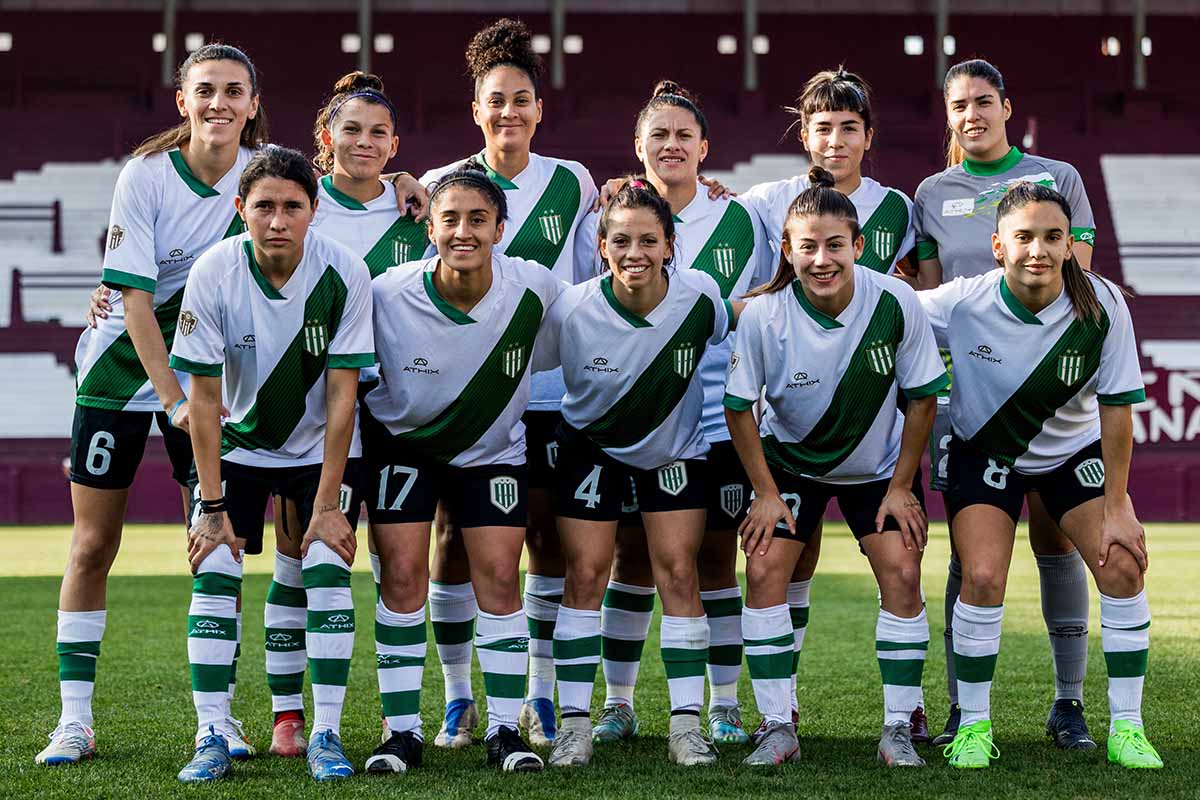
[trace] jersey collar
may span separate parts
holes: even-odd
[[[707,196],[708,187],[697,182],[697,190],[692,200],[682,209],[672,215],[672,220],[677,224],[684,224],[695,221],[703,217],[706,210],[711,203]]]
[[[1023,158],[1023,154],[1016,146],[1012,146],[1007,154],[998,160],[988,162],[976,161],[965,159],[962,163],[964,171],[975,176],[993,176],[1010,170]]]
[[[247,257],[250,273],[266,298],[270,300],[282,300],[286,298],[266,278],[256,260],[252,242],[248,236],[243,244],[244,250]]]
[[[823,329],[830,330],[845,327],[838,320],[813,306],[803,291],[800,281],[796,279],[791,284],[793,293],[802,309]]]
[[[624,306],[616,296],[612,287],[613,277],[610,273],[600,280],[600,288],[605,299],[613,310],[623,319],[635,328],[641,328],[652,327],[652,323],[645,318]],[[663,302],[667,299],[664,295]]]
[[[179,149],[175,149],[168,152],[171,163],[181,180],[197,195],[202,198],[208,198],[221,195],[219,191],[200,180],[192,171],[184,159]]]
[[[335,187],[333,180],[332,175],[325,175],[319,180],[324,191],[336,202],[341,206],[347,209],[357,211],[364,211],[368,210],[366,205],[352,197],[342,192]]]
[[[473,318],[452,305],[442,297],[436,288],[433,279],[433,271],[426,269],[422,275],[424,290],[436,309],[451,321],[459,325],[471,324],[475,322]],[[433,266],[436,270],[438,260],[435,256]]]
[[[485,156],[487,150],[482,150],[477,156],[480,163],[484,166],[487,176],[503,190],[508,191],[519,190],[519,186],[515,182],[498,173],[487,164]],[[529,170],[533,165],[535,157],[533,153],[530,153],[529,162],[524,170],[515,177],[522,178]]]
[[[1004,304],[1015,317],[1023,323],[1040,326],[1045,323],[1033,312],[1022,304],[1020,300],[1014,295],[1008,286],[1002,272],[999,281],[999,294]],[[1048,309],[1056,304],[1057,300],[1046,307]]]

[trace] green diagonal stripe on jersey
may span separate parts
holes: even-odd
[[[223,426],[222,456],[236,448],[278,450],[286,442],[305,414],[308,392],[325,372],[329,348],[321,347],[319,355],[313,355],[305,345],[307,322],[317,320],[325,322],[327,343],[334,339],[341,322],[348,291],[345,284],[335,268],[328,266],[305,301],[304,313],[305,327],[298,332],[257,392],[255,403],[241,421]]]
[[[447,463],[477,442],[495,422],[511,400],[525,374],[544,310],[541,300],[532,290],[526,289],[508,324],[491,351],[457,397],[452,401],[431,421],[395,437],[397,441],[419,446],[423,453],[440,462]]]
[[[368,252],[364,258],[373,279],[393,266],[420,258],[429,242],[426,228],[413,220],[411,216],[404,216],[397,219],[384,233]]]
[[[1001,463],[1010,466],[1028,450],[1029,444],[1041,430],[1046,420],[1054,416],[1058,409],[1071,400],[1099,368],[1102,344],[1110,325],[1106,312],[1098,324],[1076,318],[1018,388],[970,439],[970,443]]]
[[[909,213],[907,205],[900,194],[889,189],[884,198],[861,229],[865,240],[865,246],[862,255],[856,263],[882,273],[888,272],[907,231],[909,223]]]
[[[567,240],[570,229],[578,210],[581,193],[579,181],[573,172],[561,165],[557,165],[550,181],[523,224],[504,251],[506,255],[532,260],[548,268],[553,268]]]
[[[691,264],[691,268],[700,270],[712,276],[719,285],[722,297],[727,299],[738,281],[753,252],[754,246],[754,227],[750,216],[746,209],[738,203],[729,202],[725,212],[697,257]]]
[[[784,442],[772,435],[763,438],[764,455],[770,462],[794,474],[820,476],[829,473],[854,452],[875,421],[881,407],[886,403],[893,403],[894,358],[903,336],[904,320],[900,305],[893,295],[886,291],[881,293],[879,300],[823,415],[803,439],[795,443]]]
[[[679,328],[627,391],[601,416],[583,428],[583,433],[601,448],[626,448],[643,440],[663,423],[683,398],[696,367],[714,330],[715,312],[712,299],[705,294],[698,298]]]

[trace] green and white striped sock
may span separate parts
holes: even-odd
[[[554,651],[555,627],[563,594],[564,578],[530,574],[526,574],[523,600],[529,627],[529,674],[528,699],[543,698],[553,700],[555,684],[555,667],[556,657]]]
[[[419,739],[423,739],[420,712],[420,697],[427,646],[427,635],[424,606],[414,612],[400,613],[390,611],[380,598],[376,605],[375,622],[375,643],[377,662],[377,675],[383,712],[390,730],[395,733],[414,732]]]
[[[237,646],[237,598],[241,590],[243,564],[235,560],[229,547],[221,544],[200,563],[194,578],[188,621],[188,651],[193,697],[198,719],[197,735],[206,735],[211,726],[223,724],[226,716],[230,676]]]
[[[1133,597],[1120,599],[1100,594],[1102,644],[1108,673],[1108,694],[1110,709],[1110,734],[1113,721],[1124,720],[1142,726],[1141,707],[1144,681],[1148,663],[1149,632],[1151,616],[1144,589]]]
[[[953,620],[953,646],[958,689],[958,701],[962,710],[960,725],[964,727],[990,718],[990,691],[994,675],[1000,642],[1003,606],[975,606],[964,603],[960,597],[955,604]]]
[[[710,632],[707,672],[709,684],[709,709],[738,705],[737,689],[742,669],[743,643],[741,623],[742,595],[740,585],[700,593]]]
[[[520,610],[508,615],[493,615],[480,610],[477,617],[475,643],[484,679],[488,714],[486,737],[491,737],[502,726],[517,729],[517,720],[525,694],[526,674],[528,663],[528,627],[524,611]]]
[[[230,666],[229,684],[227,689],[226,708],[227,716],[231,716],[231,708],[236,688],[236,678],[238,661],[241,655],[242,627],[242,613],[239,609],[236,613],[236,644],[233,661]]]
[[[301,560],[276,552],[273,580],[268,591],[264,613],[264,632],[266,679],[272,696],[272,710],[276,713],[287,711],[304,711],[303,687],[307,656],[305,641],[307,597],[304,589]]]
[[[685,714],[698,715],[704,696],[705,668],[708,659],[709,629],[706,617],[682,617],[662,615],[660,632],[661,655],[667,677],[672,715]]]
[[[794,639],[794,653],[792,661],[791,690],[791,711],[798,711],[797,688],[797,677],[798,663],[805,637],[810,615],[810,599],[811,579],[807,580],[789,583],[787,589],[787,599]]]
[[[302,573],[307,599],[306,639],[314,705],[313,737],[325,729],[340,735],[340,723],[354,641],[355,615],[350,587],[351,579],[350,566],[320,540],[311,543],[303,560]]]
[[[601,653],[601,612],[597,610],[585,610],[560,606],[553,644],[560,705],[563,718],[590,716],[591,700]]]
[[[64,725],[70,722],[79,722],[90,728],[93,724],[92,703],[97,663],[106,620],[106,609],[92,611],[72,612],[58,610],[57,615],[57,650],[59,670],[61,709],[59,724]]]
[[[601,615],[602,655],[603,671],[606,684],[606,707],[624,704],[633,707],[634,693],[645,643],[653,615],[655,600],[655,587],[646,587],[610,581],[603,599]]]
[[[792,668],[795,653],[793,629],[788,604],[779,605],[758,609],[747,607],[742,610],[742,628],[744,632],[746,653],[753,690],[759,711],[767,722],[790,722],[791,703],[788,698],[791,682],[795,674]]]
[[[449,703],[456,699],[472,699],[471,671],[472,642],[478,610],[472,584],[447,584],[431,581],[428,602],[435,644],[443,674],[445,703]]]
[[[922,701],[921,689],[922,677],[929,641],[929,627],[924,609],[915,618],[902,618],[880,609],[875,633],[877,657],[883,685],[884,707],[884,725],[899,722],[909,722],[913,711]]]

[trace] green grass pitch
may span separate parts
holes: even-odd
[[[189,594],[181,530],[167,526],[130,526],[109,586],[108,625],[99,666],[95,707],[99,759],[77,768],[35,768],[33,758],[56,721],[58,702],[54,641],[57,592],[70,529],[58,527],[0,528],[4,557],[0,562],[0,720],[0,783],[3,800],[22,797],[100,798],[365,796],[574,798],[613,797],[961,797],[1047,798],[1199,797],[1200,645],[1196,583],[1200,576],[1200,525],[1149,525],[1151,558],[1148,588],[1154,618],[1144,711],[1149,735],[1166,760],[1166,770],[1135,774],[1107,766],[1102,753],[1108,718],[1096,592],[1092,587],[1090,667],[1084,695],[1088,722],[1102,749],[1088,755],[1056,752],[1042,729],[1053,691],[1049,649],[1040,613],[1036,568],[1020,533],[1010,582],[993,703],[999,759],[990,770],[963,774],[949,769],[934,748],[921,748],[931,765],[924,770],[887,771],[874,764],[874,749],[881,722],[881,688],[873,649],[876,591],[867,566],[844,527],[830,525],[812,595],[812,617],[800,664],[801,764],[754,772],[738,764],[749,748],[726,747],[716,768],[679,769],[666,760],[667,694],[653,626],[636,696],[642,731],[634,744],[600,747],[589,769],[507,777],[483,768],[483,746],[452,753],[429,747],[422,770],[382,779],[360,775],[333,786],[316,786],[302,761],[261,756],[237,768],[233,779],[212,787],[182,787],[173,777],[189,756],[193,719],[183,627]],[[353,585],[359,623],[343,728],[348,755],[359,767],[379,738],[378,703],[373,662],[373,591],[363,543]],[[244,640],[235,709],[261,753],[269,743],[271,715],[262,658],[262,607],[269,582],[270,558],[249,557],[245,591]],[[938,731],[946,715],[942,605],[948,545],[944,526],[935,526],[924,564],[932,638],[924,687],[931,724]],[[441,678],[431,634],[423,700],[426,737],[433,740],[443,706]],[[743,672],[740,695],[748,727],[758,723],[748,675]],[[476,676],[476,697],[483,705],[482,683]]]

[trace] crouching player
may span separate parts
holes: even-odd
[[[192,375],[191,416],[200,499],[189,534],[189,560],[195,576],[188,622],[188,653],[199,725],[194,758],[178,775],[182,782],[203,782],[228,776],[231,768],[226,740],[214,730],[225,714],[223,702],[235,649],[236,603],[242,581],[242,552],[261,553],[265,504],[271,494],[282,499],[306,531],[302,543],[302,573],[307,599],[307,630],[293,632],[306,638],[316,715],[308,748],[309,771],[320,781],[353,774],[338,735],[354,633],[354,615],[350,586],[359,498],[354,477],[359,454],[354,415],[359,368],[374,364],[370,276],[362,259],[334,241],[308,229],[316,208],[317,182],[302,153],[274,147],[254,157],[243,171],[235,204],[249,231],[212,248],[193,267],[185,290],[171,365]],[[231,415],[221,423],[222,390]]]

